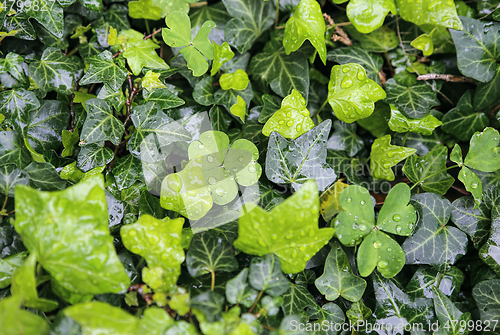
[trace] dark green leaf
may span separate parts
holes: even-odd
[[[85,104],[87,111],[87,116],[80,135],[81,144],[90,144],[97,143],[108,140],[117,145],[119,144],[125,130],[123,123],[118,120],[113,114],[111,104],[104,100],[95,98],[86,101]]]
[[[350,124],[339,121],[335,121],[333,125],[335,129],[335,131],[328,141],[327,144],[328,149],[337,150],[345,150],[351,157],[357,154],[364,146],[362,138],[356,134],[356,129],[357,127],[355,123]]]
[[[437,98],[437,94],[430,85],[420,82],[410,86],[406,86],[398,82],[393,77],[386,82],[387,97],[386,101],[396,106],[402,113],[410,118],[421,118],[425,116],[429,113],[431,108],[440,104],[439,100]]]
[[[368,78],[380,84],[379,72],[382,70],[383,60],[381,56],[367,52],[366,50],[360,47],[356,46],[352,46],[350,47],[336,48],[328,53],[328,60],[333,61],[340,64],[355,63],[361,65],[366,70],[366,74]]]
[[[29,186],[43,191],[51,191],[60,190],[64,189],[66,185],[66,181],[60,178],[59,174],[55,170],[54,166],[48,163],[44,163],[32,162],[24,170],[29,176]]]
[[[124,69],[116,65],[113,61],[113,56],[110,51],[105,51],[93,57],[86,58],[85,61],[91,65],[85,74],[80,80],[79,84],[84,85],[96,83],[106,83],[115,91],[119,89],[127,76],[127,71]]]

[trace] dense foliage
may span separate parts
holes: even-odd
[[[0,280],[0,334],[82,334],[86,335],[167,334],[245,335],[258,334],[500,334],[500,134],[500,2],[496,0],[206,0],[3,0],[0,12]]]

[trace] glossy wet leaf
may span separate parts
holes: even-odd
[[[386,81],[387,102],[396,106],[398,110],[409,118],[418,119],[422,118],[429,114],[431,108],[441,104],[437,98],[437,94],[432,87],[422,82],[419,82],[410,86],[407,86],[397,81],[393,78]]]
[[[146,260],[148,267],[143,269],[142,274],[145,282],[154,289],[164,292],[169,292],[176,286],[177,279],[180,274],[180,265],[185,259],[184,251],[180,245],[181,239],[182,228],[184,221],[182,218],[175,219],[164,222],[147,215],[143,215],[134,224],[123,226],[120,231],[121,236],[125,247],[135,254],[139,254]]]
[[[114,156],[113,152],[110,148],[102,146],[98,144],[90,144],[88,145],[84,145],[80,150],[77,157],[77,167],[84,172],[89,171],[99,166],[104,166],[111,162]]]
[[[363,34],[359,32],[353,27],[345,26],[343,28],[350,37],[359,42],[361,47],[370,52],[375,52],[380,53],[389,51],[397,47],[399,44],[398,38],[396,32],[392,29],[386,26],[383,26],[368,34]]]
[[[398,110],[398,109],[391,105],[391,117],[388,123],[389,127],[393,131],[400,133],[409,132],[419,133],[423,135],[431,135],[435,128],[436,128],[443,124],[442,122],[433,115],[429,114],[419,119],[412,119],[407,117]]]
[[[249,269],[245,267],[239,274],[235,276],[227,282],[225,290],[226,300],[232,304],[241,304],[246,307],[250,307],[253,303],[257,297],[258,293],[256,290],[251,287],[247,281],[248,277]]]
[[[461,141],[468,141],[475,132],[483,130],[489,124],[489,120],[486,114],[475,110],[472,104],[472,95],[470,91],[467,91],[460,99],[456,107],[447,112],[442,119],[443,124],[442,124],[441,129],[445,132],[451,134]]]
[[[488,22],[483,22],[471,18],[464,17],[460,18],[463,24],[463,30],[450,30],[451,36],[455,44],[462,46],[457,49],[457,59],[458,67],[461,73],[466,76],[471,77],[481,82],[487,82],[493,79],[498,67],[497,61],[500,57],[496,46],[497,42],[500,37],[499,31],[500,27],[500,23]]]
[[[328,87],[328,101],[338,119],[345,122],[350,123],[370,116],[373,112],[375,102],[386,97],[385,91],[375,82],[367,77],[365,69],[360,65],[353,63],[341,65],[335,65],[332,70]]]
[[[210,106],[214,104],[214,94],[215,90],[213,84],[213,78],[208,76],[201,79],[195,86],[193,92],[193,99],[198,103],[206,106]]]
[[[316,307],[316,303],[312,294],[308,291],[306,287],[302,286],[303,285],[290,284],[290,289],[282,295],[283,299],[283,304],[281,307],[285,315],[300,314],[305,308],[310,307]]]
[[[417,0],[411,0],[407,1],[399,0],[395,0],[399,10],[399,14],[404,20],[417,24],[415,25],[429,24],[438,25],[459,30],[462,29],[462,25],[456,11],[454,2],[442,1],[424,0],[421,2]]]
[[[66,181],[62,180],[56,171],[54,167],[50,163],[44,162],[38,162],[34,161],[24,168],[24,170],[29,176],[30,182],[29,180],[28,186],[39,190],[46,191],[51,191],[60,190],[64,189],[66,185]]]
[[[355,28],[360,32],[365,34],[370,33],[382,26],[386,15],[390,12],[395,15],[398,14],[394,0],[371,0],[367,1],[359,0],[351,0],[347,6],[347,16]]]
[[[499,259],[500,251],[500,209],[497,205],[491,209],[491,228],[488,239],[485,244],[481,248],[479,254],[480,258],[498,274],[500,271],[500,263]]]
[[[424,191],[433,192],[440,195],[444,195],[453,184],[455,180],[447,171],[446,162],[447,162],[448,150],[445,146],[440,146],[433,149],[424,156],[413,155],[407,159],[403,168],[404,173],[412,183],[419,185]]]
[[[458,258],[465,254],[468,240],[466,234],[454,227],[447,225],[450,218],[452,209],[451,204],[447,199],[433,193],[424,193],[412,195],[412,203],[418,212],[418,220],[416,229],[410,237],[406,239],[402,246],[405,252],[407,264],[428,264],[436,266],[443,266],[449,264],[454,264]]]
[[[468,321],[471,319],[471,314],[461,312],[452,301],[437,288],[432,288],[433,294],[434,307],[436,312],[437,317],[442,326],[440,328],[437,333],[440,334],[467,334],[468,330],[466,326]]]
[[[234,243],[235,247],[247,253],[261,256],[274,253],[280,259],[285,273],[295,273],[304,269],[307,261],[315,254],[330,240],[334,232],[332,228],[318,228],[317,223],[319,215],[319,200],[316,183],[312,180],[304,184],[297,192],[282,203],[276,206],[268,213],[257,205],[239,219],[239,237]],[[298,211],[302,214],[296,218],[288,215],[294,211]],[[268,222],[273,222],[273,226],[269,226]]]
[[[142,39],[131,45],[123,52],[123,56],[127,59],[127,62],[131,69],[134,75],[138,76],[144,67],[155,69],[168,69],[169,67],[164,60],[159,57],[155,50],[161,47],[150,40],[142,40]]]
[[[321,8],[318,2],[314,0],[301,0],[296,7],[294,12],[290,19],[286,22],[283,43],[286,53],[289,54],[299,49],[307,38],[316,49],[320,57],[324,64],[326,63],[326,57],[325,28],[325,21],[324,21]]]
[[[5,197],[14,197],[15,187],[18,185],[27,185],[29,181],[29,175],[24,171],[18,168],[12,164],[0,166],[0,193]]]
[[[247,109],[245,100],[240,96],[237,96],[237,100],[235,104],[230,107],[230,113],[241,120],[242,123],[245,123],[246,112],[246,108]]]
[[[338,242],[334,243],[330,252],[326,260],[324,274],[316,279],[315,284],[319,291],[324,294],[327,300],[334,301],[340,296],[350,301],[355,302],[360,300],[366,288],[366,281],[363,279],[353,274],[352,270],[347,257]]]
[[[337,181],[322,193],[320,197],[320,212],[324,219],[328,222],[337,214],[342,210],[340,203],[340,196],[342,192],[348,185],[340,181]]]
[[[405,159],[415,154],[416,149],[391,145],[390,143],[391,139],[391,135],[386,135],[375,140],[372,145],[372,149],[370,155],[370,166],[371,172],[374,178],[382,178],[391,181],[395,179],[395,177],[391,167]]]
[[[115,183],[120,190],[130,187],[138,180],[142,180],[142,168],[140,160],[136,158],[131,155],[127,155],[127,156],[117,159],[111,171],[115,179]]]
[[[154,5],[152,0],[140,0],[136,1],[132,1],[128,3],[129,10],[129,14],[131,18],[140,19],[159,20],[162,16],[162,7]]]
[[[391,278],[400,272],[404,265],[405,255],[402,249],[398,243],[386,234],[380,231],[375,231],[375,230],[366,236],[361,244],[357,255],[359,274],[364,277],[370,275],[376,267],[381,275],[387,278]]]
[[[496,279],[491,279],[482,282],[476,285],[472,290],[472,294],[479,310],[482,323],[486,325],[487,323],[493,325],[498,317],[500,315],[499,308],[500,310],[500,305],[498,302],[498,294],[500,286],[500,280]],[[492,329],[493,326],[488,327]]]
[[[353,323],[357,323],[359,319],[359,321],[364,320],[366,321],[372,314],[372,312],[370,308],[368,308],[361,300],[357,302],[353,304],[352,304],[350,309],[346,311],[346,315],[350,322]]]
[[[500,137],[499,133],[495,128],[487,127],[481,132],[475,132],[470,141],[470,147],[464,161],[465,165],[471,168],[486,172],[492,172],[500,169],[500,149],[498,145],[500,141]]]
[[[214,58],[210,75],[213,76],[219,71],[222,65],[233,59],[234,55],[235,55],[231,48],[227,42],[225,42],[220,45],[214,42],[213,44],[214,48]]]
[[[117,90],[126,79],[127,73],[124,69],[116,65],[113,61],[112,55],[110,51],[105,51],[93,57],[86,58],[86,62],[90,64],[90,67],[80,81],[80,84],[85,85],[95,83],[105,83],[115,90]]]
[[[208,232],[204,232],[195,235],[192,241],[186,256],[186,264],[189,272],[193,277],[197,277],[207,273],[224,272],[232,272],[238,269],[238,263],[234,255],[234,251],[229,243],[221,240],[216,236]]]
[[[335,131],[328,141],[327,145],[328,149],[337,150],[345,150],[351,157],[357,154],[364,146],[363,141],[359,135],[357,135],[356,131],[357,127],[355,123],[350,124],[339,121],[335,121],[333,125],[334,125]]]
[[[483,189],[482,182],[478,175],[468,168],[463,166],[460,171],[458,175],[458,179],[463,183],[467,191],[473,195],[475,204],[475,208],[479,206],[482,201],[482,197]]]
[[[422,34],[415,39],[411,42],[411,46],[415,47],[417,49],[422,51],[424,56],[431,56],[434,51],[434,46],[433,41],[431,36],[427,34]]]
[[[220,87],[224,90],[234,89],[235,90],[244,90],[248,85],[250,81],[246,72],[238,68],[234,73],[226,73],[222,74],[219,80]]]
[[[275,10],[270,2],[247,0],[222,0],[229,14],[233,17],[225,26],[224,31],[226,39],[229,44],[237,49],[239,53],[243,53],[249,50],[253,44],[262,33],[272,26],[274,22]]]
[[[54,90],[59,93],[67,95],[72,94],[75,87],[76,80],[79,80],[79,70],[83,67],[81,61],[76,56],[67,57],[59,50],[55,48],[46,48],[43,53],[40,60],[32,61],[29,67],[29,72],[31,77],[42,90],[48,92]]]
[[[295,190],[299,189],[301,185],[309,179],[315,179],[321,191],[336,180],[337,176],[335,172],[326,162],[326,147],[327,137],[331,127],[331,121],[327,120],[296,139],[297,140],[288,140],[276,132],[272,133],[269,140],[268,150],[266,158],[266,174],[269,180],[276,183],[291,184]]]
[[[401,183],[392,187],[384,202],[384,204],[379,213],[377,220],[377,227],[386,232],[403,236],[409,236],[412,232],[417,220],[417,214],[414,207],[410,204],[410,189],[408,185],[403,183]]]
[[[27,257],[27,252],[22,252],[0,259],[0,288],[2,289],[7,287],[11,284],[13,275],[16,270],[22,266],[24,262]]]
[[[183,105],[185,101],[177,96],[166,88],[158,88],[150,91],[146,90],[143,90],[143,95],[144,99],[148,102],[153,102],[159,105],[163,109],[169,109]],[[116,108],[119,109],[121,108]]]
[[[0,108],[3,114],[8,118],[15,118],[19,115],[24,112],[26,113],[32,110],[39,109],[40,103],[36,96],[33,92],[20,88],[18,89],[7,90],[0,93]]]
[[[379,73],[382,70],[383,60],[381,56],[368,52],[364,49],[358,46],[351,46],[347,47],[337,48],[328,52],[328,60],[333,61],[342,65],[350,63],[355,63],[361,65],[365,69],[367,77],[372,80],[380,84],[380,80]]]
[[[415,273],[405,288],[405,292],[412,298],[432,298],[433,296],[432,290],[434,287],[439,288],[442,292],[453,300],[455,300],[458,295],[464,280],[464,275],[462,271],[456,267],[452,266],[449,268],[440,272],[436,268],[428,266],[421,266]]]
[[[87,116],[80,135],[81,144],[90,144],[108,140],[117,145],[121,142],[121,138],[125,130],[122,122],[113,115],[113,110],[110,103],[101,99],[94,98],[86,101],[85,104],[87,111]]]
[[[20,334],[37,334],[44,335],[49,334],[50,326],[46,320],[40,316],[25,310],[21,308],[22,297],[18,296],[11,296],[0,300],[0,321],[2,324],[2,331],[9,335]]]
[[[64,288],[70,291],[82,294],[94,294],[118,292],[128,288],[130,281],[124,270],[123,266],[116,254],[108,228],[108,215],[102,178],[96,177],[59,192],[43,192],[20,186],[16,188],[16,218],[15,227],[29,251],[37,253],[39,262],[46,271]],[[91,259],[87,258],[87,252],[92,252],[98,257]],[[50,208],[60,208],[56,215]]]
[[[273,255],[268,255],[264,257],[257,257],[253,258],[250,267],[250,271],[248,277],[249,284],[255,289],[259,291],[263,291],[267,294],[273,296],[281,296],[290,288],[290,283],[281,270],[281,264],[279,258]]]
[[[314,124],[307,109],[305,100],[297,90],[293,89],[292,93],[283,99],[280,109],[275,112],[266,122],[261,132],[266,136],[270,136],[274,131],[280,134],[285,138],[294,139],[314,128]]]
[[[25,8],[21,11],[29,17],[33,18],[46,28],[49,32],[59,38],[63,36],[64,25],[63,14],[63,9],[59,2],[47,0],[40,0],[37,6],[24,6]]]

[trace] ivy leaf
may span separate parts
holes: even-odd
[[[407,159],[403,168],[404,173],[412,183],[419,185],[424,191],[436,193],[443,196],[453,184],[455,180],[451,175],[447,173],[447,169],[446,165],[448,154],[448,149],[444,146],[438,146],[423,156],[413,155]]]
[[[97,83],[106,83],[115,91],[120,88],[127,76],[127,71],[124,69],[116,65],[113,60],[113,55],[108,51],[106,50],[95,56],[87,58],[84,60],[91,65],[85,74],[81,79],[79,83],[82,85]]]
[[[241,304],[244,306],[249,308],[253,303],[257,297],[258,294],[256,290],[251,287],[247,282],[249,270],[248,268],[244,268],[240,273],[233,278],[228,281],[225,288],[226,298],[227,301],[232,304]],[[282,276],[281,270],[277,273]],[[282,292],[286,291],[287,287],[284,291]]]
[[[11,285],[12,281],[12,277],[15,271],[22,266],[25,261],[27,257],[27,252],[22,252],[0,259],[0,288],[3,289]]]
[[[160,148],[168,145],[174,142],[191,140],[191,135],[179,122],[175,121],[161,110],[160,106],[149,101],[147,104],[135,106],[131,113],[131,119],[136,129],[130,138],[127,144],[127,148],[133,156],[147,163],[152,163],[160,160]]]
[[[282,97],[288,96],[295,88],[307,101],[309,92],[309,68],[307,58],[310,55],[305,51],[298,50],[292,55],[287,56],[283,49],[275,52],[263,52],[252,57],[250,64],[250,70],[252,74],[252,78],[266,88],[268,84],[275,93]]]
[[[462,271],[453,265],[444,271],[440,272],[435,268],[428,266],[420,266],[406,286],[405,291],[411,298],[433,298],[432,288],[434,287],[438,288],[444,292],[453,300],[455,300],[459,293],[462,284],[464,280],[464,275]]]
[[[323,17],[321,8],[318,2],[314,0],[301,0],[297,6],[292,16],[286,23],[283,42],[287,55],[299,49],[307,38],[316,49],[323,63],[326,64],[326,57],[325,28],[325,22]]]
[[[266,136],[270,136],[273,131],[275,131],[280,134],[285,138],[294,139],[314,128],[314,124],[307,109],[305,100],[297,90],[293,89],[292,93],[283,99],[280,109],[273,114],[266,122],[261,132]]]
[[[475,286],[472,290],[472,294],[477,305],[478,309],[480,313],[482,323],[487,324],[494,324],[500,313],[499,314],[500,305],[498,301],[498,294],[500,287],[500,280],[496,279],[491,279],[489,280],[483,281]],[[491,326],[490,329],[494,329]]]
[[[398,38],[396,32],[387,26],[383,26],[368,34],[364,34],[358,31],[356,28],[348,26],[342,27],[350,37],[359,42],[361,47],[366,50],[370,52],[381,53],[387,52],[397,47],[399,44]]]
[[[61,139],[64,149],[62,153],[61,154],[62,157],[71,157],[73,154],[75,145],[79,142],[79,134],[77,129],[72,132],[68,130],[62,130],[62,134]]]
[[[478,20],[466,17],[462,17],[463,29],[457,28],[450,30],[451,36],[455,45],[460,45],[460,48],[457,48],[457,61],[458,67],[461,73],[466,76],[482,82],[488,82],[493,79],[498,67],[497,60],[500,59],[500,55],[496,47],[497,42],[500,37],[499,32],[500,24],[491,22],[484,23]]]
[[[36,253],[31,253],[22,266],[17,269],[12,279],[11,293],[15,296],[22,296],[24,301],[25,306],[46,312],[50,312],[58,307],[58,302],[38,297],[37,288],[37,280],[35,276],[36,258]]]
[[[217,106],[217,105],[212,107],[209,111],[209,115],[211,123],[212,128],[216,131],[218,131],[227,132],[228,128],[232,121],[232,119],[228,113],[221,106]]]
[[[263,291],[267,294],[273,296],[280,296],[288,290],[290,286],[290,282],[286,278],[281,270],[281,266],[280,259],[272,255],[266,255],[264,258],[256,257],[252,259],[250,266],[250,270],[248,279],[251,286],[256,290]]]
[[[499,206],[494,206],[491,211],[491,228],[489,237],[487,241],[481,248],[479,252],[480,258],[492,269],[498,274],[500,273],[500,262],[498,256],[500,253],[500,232],[499,228],[500,222],[500,210]]]
[[[489,120],[486,114],[482,112],[475,112],[472,103],[472,96],[471,91],[467,91],[460,99],[456,107],[448,111],[444,116],[442,120],[443,123],[441,129],[445,132],[452,135],[461,141],[468,141],[476,131],[481,131],[489,124]]]
[[[340,296],[349,301],[355,302],[360,300],[366,288],[366,281],[363,279],[353,274],[352,270],[347,257],[345,253],[338,242],[335,242],[326,260],[323,275],[316,279],[315,284],[319,291],[324,294],[327,300],[334,301]]]
[[[129,287],[130,281],[121,263],[116,254],[108,228],[108,214],[102,178],[94,177],[62,191],[49,193],[34,190],[24,186],[16,187],[16,220],[15,225],[16,231],[23,237],[23,242],[31,253],[36,253],[43,268],[65,289],[80,294],[95,294],[119,292]],[[90,252],[97,257],[89,259],[86,255]],[[60,208],[56,215],[52,208]]]
[[[142,168],[140,160],[136,158],[131,155],[126,156],[117,159],[111,171],[115,179],[115,183],[120,191],[121,190],[131,187],[136,181],[142,179]]]
[[[270,181],[277,183],[289,183],[296,190],[305,182],[309,179],[314,178],[318,184],[318,189],[322,191],[329,185],[335,181],[337,177],[334,171],[326,162],[327,149],[326,146],[327,139],[331,126],[331,121],[327,120],[322,123],[301,136],[295,140],[288,140],[276,132],[272,133],[269,140],[268,150],[266,158],[266,175]]]
[[[251,210],[239,219],[238,239],[234,243],[235,247],[246,253],[260,256],[275,253],[281,261],[284,273],[294,273],[302,271],[305,267],[307,261],[315,254],[330,240],[334,232],[333,228],[326,228],[318,229],[317,220],[319,216],[319,200],[316,184],[313,180],[305,183],[296,193],[268,212],[257,206]],[[293,218],[288,215],[297,211],[304,214]],[[267,223],[273,221],[273,226]],[[278,236],[285,237],[278,240]]]
[[[30,181],[28,186],[44,191],[51,191],[60,190],[64,189],[66,185],[66,181],[62,180],[59,175],[56,171],[54,167],[49,163],[43,162],[38,162],[34,161],[26,167],[25,167],[24,171],[29,175]]]
[[[483,132],[475,132],[470,141],[470,147],[464,161],[465,165],[471,168],[486,172],[492,172],[500,169],[500,149],[498,145],[500,141],[500,137],[499,132],[495,129],[490,127],[486,127]]]
[[[7,164],[9,165],[4,165],[0,167],[0,193],[6,197],[13,197],[14,195],[15,187],[18,185],[27,185],[29,181],[29,175],[24,171],[11,164]]]
[[[328,149],[337,150],[345,150],[351,157],[357,154],[364,146],[362,138],[356,134],[356,123],[349,124],[339,121],[335,121],[333,125],[334,125],[335,131],[328,141],[327,145]]]
[[[310,307],[316,308],[316,303],[312,295],[307,288],[302,285],[291,284],[289,290],[282,295],[283,301],[282,309],[285,315],[289,315],[298,314],[302,312],[305,308]]]
[[[365,277],[371,274],[376,267],[381,275],[387,278],[392,278],[401,271],[404,265],[405,255],[400,245],[394,240],[386,234],[380,231],[373,230],[366,236],[360,246],[357,256],[359,272],[361,276]]]
[[[409,238],[403,243],[402,247],[406,255],[406,264],[428,264],[436,266],[445,266],[449,264],[454,264],[459,257],[465,254],[468,241],[466,235],[455,227],[447,226],[447,223],[451,215],[451,203],[445,198],[433,193],[424,193],[412,195],[412,203],[419,213],[418,217],[417,228]]]
[[[140,19],[159,20],[162,16],[162,7],[156,6],[152,0],[140,0],[136,1],[130,1],[128,4],[130,18]],[[181,0],[180,3],[184,3]]]
[[[237,69],[234,73],[226,73],[222,74],[219,80],[220,87],[224,90],[228,90],[232,89],[240,91],[246,89],[248,86],[250,81],[246,72],[241,69]]]
[[[422,118],[418,119],[412,119],[408,118],[403,114],[394,106],[390,104],[391,108],[391,116],[388,125],[391,130],[399,133],[410,132],[418,133],[424,135],[431,135],[434,129],[438,127],[444,123],[431,114],[428,114]]]
[[[114,155],[112,150],[99,144],[91,144],[82,146],[78,154],[77,159],[77,167],[84,172],[87,172],[99,166],[105,166],[113,160]]]
[[[333,61],[342,65],[344,64],[353,63],[361,65],[365,69],[367,77],[372,80],[380,84],[380,80],[379,73],[381,71],[383,64],[383,60],[381,56],[367,52],[366,50],[360,47],[356,46],[347,47],[337,48],[328,52],[328,60]]]
[[[349,123],[368,117],[373,113],[375,102],[386,97],[385,91],[375,82],[367,77],[365,70],[362,66],[354,63],[350,63],[341,66],[336,64],[332,69],[328,90],[328,100],[337,118],[342,121]]]
[[[410,189],[408,185],[403,183],[399,183],[393,187],[387,196],[377,218],[377,226],[382,230],[386,232],[403,236],[409,236],[412,232],[417,220],[417,215],[413,206],[407,203],[410,201]]]
[[[372,312],[370,308],[366,307],[362,300],[359,301],[354,303],[348,311],[347,309],[346,315],[351,323],[358,323],[358,321],[366,321],[372,314]]]
[[[431,108],[440,104],[439,100],[437,98],[437,94],[431,86],[421,82],[410,86],[406,86],[392,78],[386,81],[387,102],[396,106],[398,110],[408,117],[415,119],[420,119],[426,116],[429,112]]]
[[[43,26],[52,34],[59,38],[63,37],[64,29],[63,9],[61,5],[56,1],[44,0],[40,0],[37,6],[32,5],[23,6],[20,12],[37,21]]]
[[[411,22],[417,25],[429,24],[438,25],[459,30],[462,30],[462,25],[456,11],[455,4],[452,2],[435,2],[431,0],[423,0],[423,2],[419,2],[416,0],[406,1],[400,0],[396,0],[397,8],[398,6],[399,14],[403,20]]]
[[[154,289],[164,292],[168,292],[175,288],[178,276],[180,275],[180,266],[185,258],[184,251],[180,245],[181,239],[182,227],[185,219],[179,218],[163,222],[149,215],[142,215],[137,222],[133,224],[122,226],[120,233],[124,246],[132,252],[141,256],[146,260],[148,267],[143,269],[142,274],[145,282]]]
[[[458,179],[463,183],[466,188],[466,190],[472,194],[474,198],[474,202],[475,204],[474,208],[477,208],[481,203],[483,189],[481,180],[478,175],[471,170],[464,166],[463,166],[458,175]]]
[[[274,22],[275,11],[271,3],[267,2],[248,0],[222,0],[228,12],[233,18],[225,26],[224,31],[226,39],[229,44],[237,49],[240,54],[242,54],[250,49],[252,45],[262,33],[272,26]]]
[[[489,210],[485,204],[481,204],[476,210],[476,204],[472,197],[467,196],[456,199],[452,204],[451,220],[457,225],[457,227],[470,236],[476,249],[479,249],[487,239],[490,228],[490,215]]]
[[[231,49],[231,48],[227,42],[225,42],[220,45],[214,42],[213,44],[214,48],[214,59],[212,63],[212,67],[210,75],[213,76],[218,72],[222,65],[233,59],[235,54],[234,53]]]
[[[123,53],[123,55],[127,60],[127,62],[131,69],[134,75],[139,75],[144,67],[155,69],[169,69],[169,66],[165,62],[165,61],[158,56],[155,50],[160,47],[152,41],[150,39],[146,40],[141,39],[134,44],[129,46]]]
[[[87,112],[87,116],[81,132],[80,138],[83,144],[90,144],[97,143],[108,140],[117,145],[119,144],[125,130],[123,123],[116,118],[113,114],[113,111],[110,103],[105,100],[94,98],[86,101],[85,104]]]
[[[21,307],[22,301],[23,300],[21,296],[10,296],[1,300],[0,301],[0,321],[2,324],[3,330],[7,334],[37,334],[44,335],[49,334],[51,327],[45,319],[38,315],[27,311]]]
[[[370,155],[370,169],[374,178],[382,178],[391,181],[395,179],[394,173],[390,168],[401,161],[413,155],[418,150],[411,148],[395,146],[390,144],[391,139],[391,135],[386,135],[375,140],[372,145],[372,149]]]
[[[195,86],[193,90],[193,99],[198,103],[205,106],[210,106],[214,104],[214,93],[213,78],[208,76],[201,79]]]
[[[157,88],[159,89],[154,89],[150,91],[146,90],[143,90],[143,98],[148,102],[152,102],[156,103],[163,109],[169,109],[181,106],[181,105],[185,104],[185,101],[177,96],[166,88]],[[118,111],[120,108],[115,107]]]
[[[191,276],[196,277],[209,273],[214,273],[218,271],[231,272],[238,270],[238,263],[234,255],[231,245],[208,232],[203,232],[194,236],[186,256],[186,265]]]
[[[13,89],[0,92],[0,109],[4,115],[5,114],[7,118],[14,118],[14,119],[23,113],[38,109],[40,105],[39,101],[33,92],[20,88],[18,89]]]
[[[372,0],[368,1],[358,0],[351,0],[347,6],[347,15],[350,21],[358,31],[364,34],[370,33],[381,27],[387,14],[390,12],[395,15],[397,15],[397,9],[394,0]]]
[[[46,92],[54,90],[59,93],[66,95],[71,95],[74,90],[76,81],[79,77],[82,66],[82,63],[77,56],[66,57],[60,50],[50,47],[45,49],[40,60],[35,60],[29,64],[29,73],[31,77],[41,89]]]
[[[348,185],[340,181],[336,181],[336,182],[323,192],[320,197],[320,212],[324,219],[328,222],[337,214],[342,210],[340,203],[340,196],[342,192]]]

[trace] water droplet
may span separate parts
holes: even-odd
[[[284,124],[284,122],[285,121],[281,120],[279,122],[280,125]]]
[[[296,247],[296,243],[293,242],[289,245],[292,247]]]
[[[288,127],[291,127],[293,125],[293,121],[288,121],[287,124]]]
[[[285,236],[287,240],[288,239],[292,239],[293,237],[293,235],[291,234],[289,234]]]
[[[240,161],[238,162],[241,162],[245,159],[242,157],[241,156],[238,160]]]
[[[270,237],[274,240],[277,240],[277,236],[278,235],[274,234]]]
[[[211,185],[213,185],[217,183],[217,179],[216,178],[212,176],[213,177],[209,177],[208,179],[208,183]]]
[[[396,232],[399,233],[402,231],[402,227],[399,225],[397,225],[396,228]]]
[[[379,261],[377,264],[379,268],[386,268],[388,265],[388,263],[384,261]]]
[[[220,197],[224,195],[226,193],[222,187],[218,187],[216,190],[216,195]]]
[[[202,144],[201,144],[197,147],[201,150],[205,148],[206,147]]]
[[[346,77],[342,80],[341,84],[341,88],[343,89],[347,89],[351,87],[352,87],[353,83],[351,78],[347,77]]]
[[[373,246],[376,250],[377,249],[381,247],[381,243],[379,241],[375,241],[373,244]]]
[[[472,183],[471,186],[472,189],[476,189],[478,186],[478,184],[476,183]]]
[[[357,75],[358,80],[363,80],[365,77],[365,75],[363,71],[361,70],[360,70]]]
[[[293,113],[289,112],[285,115],[290,118],[292,115],[292,114]]]
[[[207,161],[211,163],[214,162],[215,159],[213,155],[208,155],[207,157]]]
[[[363,205],[365,204],[365,201],[361,201],[360,204]]]
[[[409,224],[409,229],[413,229],[414,225],[413,224]]]
[[[350,67],[348,66],[343,66],[342,68],[342,72],[345,73],[349,72],[350,71]]]
[[[362,224],[360,225],[359,226],[359,230],[361,231],[365,231],[367,227],[363,224]]]
[[[353,200],[352,199],[351,197],[347,197],[346,200],[347,203],[349,203]]]
[[[300,124],[296,126],[296,130],[300,132],[302,128],[302,127]]]
[[[356,242],[353,238],[353,240],[351,240],[350,244],[353,245],[355,245],[355,241]]]
[[[401,216],[399,214],[395,214],[393,217],[393,220],[397,222],[399,222],[401,220]]]
[[[256,170],[254,166],[252,164],[251,166],[249,166],[248,170],[250,171],[248,172],[255,173],[256,171]]]
[[[392,252],[392,248],[388,247],[390,248],[387,248],[388,253],[389,252]]]
[[[130,230],[129,235],[133,237],[134,236],[136,236],[137,232],[134,230]]]
[[[302,246],[298,248],[300,249],[299,250],[302,252],[303,252],[307,249],[303,246]]]

